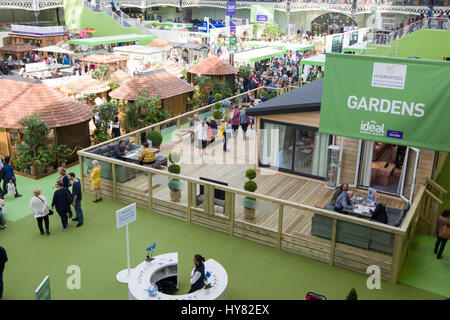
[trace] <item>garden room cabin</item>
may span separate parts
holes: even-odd
[[[19,120],[25,116],[30,116],[35,112],[52,130],[46,139],[49,146],[63,144],[73,151],[66,160],[68,164],[76,162],[78,158],[75,151],[91,145],[89,129],[89,122],[93,116],[90,108],[78,102],[53,88],[47,86],[39,80],[35,79],[7,76],[1,76],[0,81],[0,94],[4,97],[11,97],[11,99],[2,99],[0,103],[0,152],[2,157],[11,156],[14,162],[14,152],[18,150],[15,145],[23,143],[23,128]],[[27,174],[33,170],[32,178],[38,178],[43,176],[43,171],[50,171],[43,168],[30,168]],[[52,165],[53,169],[58,167],[64,160],[58,161]],[[22,171],[17,173],[24,174]]]

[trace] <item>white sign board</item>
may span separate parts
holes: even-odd
[[[116,225],[118,229],[136,220],[136,203],[133,203],[121,209],[116,211]]]
[[[369,188],[368,191],[368,201],[374,203],[375,201],[376,190],[372,188]]]

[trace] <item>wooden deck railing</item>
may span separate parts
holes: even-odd
[[[111,166],[112,174],[111,179],[102,179],[103,196],[126,203],[136,202],[138,206],[160,214],[168,215],[185,221],[228,233],[228,234],[258,242],[286,251],[365,274],[368,266],[379,265],[382,272],[382,279],[396,283],[402,265],[415,232],[419,218],[430,208],[425,204],[431,196],[427,191],[425,185],[421,187],[413,204],[400,227],[394,227],[298,203],[208,182],[187,176],[172,174],[168,172],[114,159],[88,152],[93,149],[127,137],[136,137],[135,141],[139,143],[139,134],[144,131],[159,130],[164,126],[175,123],[179,127],[187,122],[188,117],[212,110],[213,104],[204,107],[127,134],[100,144],[78,151],[83,191],[91,180],[86,171],[89,162],[94,159],[100,161],[105,165]],[[379,232],[389,234],[394,242],[392,255],[347,245],[337,240],[338,229],[342,222],[368,228],[373,232]],[[311,235],[309,231],[289,231],[290,226],[294,226],[294,217],[311,219],[314,215],[330,218],[332,222],[331,240]],[[245,197],[255,198],[256,202],[273,209],[270,218],[276,222],[276,228],[271,228],[242,218],[243,207],[238,204]],[[169,190],[165,181],[177,178],[185,187],[182,192],[185,200],[178,202],[171,201],[168,196]],[[137,172],[136,183],[118,183],[116,171],[121,167]],[[214,189],[224,190],[225,194],[225,204],[222,215],[216,213],[214,201]],[[198,186],[203,186],[204,190],[203,208],[197,205]],[[230,99],[238,99],[248,93],[243,93]],[[251,91],[258,91],[266,88],[259,88]]]

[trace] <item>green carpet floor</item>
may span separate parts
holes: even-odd
[[[429,291],[446,297],[450,297],[450,253],[444,254],[444,258],[440,260],[436,259],[436,256],[433,251],[436,238],[422,234],[415,235],[415,238],[411,245],[399,277],[399,282]]]
[[[125,204],[106,199],[99,203],[92,203],[93,196],[85,192],[83,204],[85,225],[77,229],[72,221],[67,232],[60,232],[60,221],[57,215],[51,216],[51,236],[41,236],[28,207],[32,189],[39,186],[49,199],[53,192],[52,187],[58,176],[54,175],[37,181],[18,176],[18,188],[24,197],[8,200],[8,228],[0,231],[0,244],[6,248],[9,258],[4,274],[5,286],[4,299],[33,299],[35,289],[46,275],[50,275],[52,299],[128,299],[127,286],[115,280],[116,273],[126,267],[125,242],[125,230],[115,228],[115,211]],[[360,299],[443,299],[440,295],[403,284],[393,285],[384,281],[380,290],[370,290],[366,288],[366,276],[269,247],[185,222],[139,209],[136,221],[130,225],[131,265],[139,264],[145,257],[145,247],[154,241],[158,242],[156,253],[179,252],[179,294],[187,292],[189,277],[192,266],[192,256],[199,252],[207,258],[214,258],[224,266],[229,275],[228,299],[298,299],[303,300],[307,291],[314,291],[325,295],[330,299],[344,299],[351,288],[356,288]],[[69,290],[66,286],[68,275],[66,271],[71,264],[81,267],[81,290]],[[79,172],[77,167],[68,171]],[[427,270],[428,274],[435,271]]]
[[[450,297],[450,242],[447,246],[444,252],[442,260],[437,260],[433,251],[436,238],[427,235],[419,234],[415,237],[404,263],[399,279],[400,282],[438,294],[448,297]],[[444,195],[443,204],[440,210],[450,208],[450,160],[449,162],[448,159],[437,181],[443,188],[449,191],[448,193]]]

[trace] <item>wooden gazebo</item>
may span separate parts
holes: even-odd
[[[160,69],[145,73],[127,82],[120,87],[110,92],[109,95],[114,98],[124,101],[124,100],[135,101],[139,90],[147,90],[151,96],[156,94],[161,99],[162,105],[169,113],[172,117],[186,112],[187,93],[196,90],[192,85],[177,77],[163,69]]]
[[[58,89],[61,91],[69,95],[84,94],[100,94],[103,99],[106,92],[111,89],[108,85],[103,82],[99,80],[95,79],[88,75],[84,75],[76,78],[75,80],[65,84]]]
[[[214,55],[210,55],[209,57],[189,68],[188,71],[191,75],[191,83],[193,83],[193,74],[201,76],[207,76],[219,78],[221,80],[231,84],[232,83],[234,84],[235,79],[235,75],[239,71],[231,65]]]
[[[84,70],[84,64],[86,63],[102,65],[109,65],[109,72],[111,73],[117,70],[125,70],[126,65],[127,63],[128,57],[119,56],[114,54],[108,54],[110,53],[102,54],[98,53],[83,57],[79,59],[82,63],[82,67]]]
[[[0,79],[0,94],[3,98],[0,101],[0,152],[3,158],[8,155],[11,157],[16,149],[15,145],[23,142],[22,132],[23,128],[20,123],[20,119],[25,116],[30,116],[35,112],[52,129],[51,133],[48,137],[48,145],[57,144],[64,144],[73,150],[74,148],[79,147],[84,148],[90,145],[90,141],[89,122],[93,116],[91,109],[55,89],[49,87],[37,79],[7,76],[2,76]],[[77,160],[77,156],[75,152],[68,160],[69,163]]]
[[[168,48],[173,48],[170,44],[163,40],[159,38],[154,39],[154,40],[147,44],[147,46],[151,47]]]
[[[0,52],[2,56],[3,60],[7,60],[9,56],[13,56],[13,59],[16,61],[21,60],[26,54],[26,53],[34,51],[39,48],[39,47],[26,43],[18,43],[14,44],[10,44],[0,48]],[[20,68],[20,64],[18,62],[17,65],[15,63],[14,68],[16,69]]]
[[[112,73],[110,73],[109,77],[109,81],[112,82],[116,83],[120,86],[122,85],[133,78],[132,76],[125,72],[121,70],[117,70]]]

